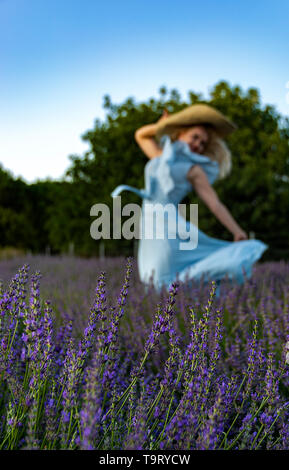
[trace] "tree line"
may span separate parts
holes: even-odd
[[[214,186],[221,200],[228,208],[244,230],[268,244],[270,248],[264,255],[264,260],[289,259],[289,226],[287,222],[289,211],[289,119],[279,114],[273,106],[261,104],[259,91],[253,87],[245,91],[238,86],[231,86],[225,81],[221,81],[211,88],[209,99],[205,100],[202,94],[189,91],[185,101],[177,90],[160,87],[157,98],[151,98],[144,102],[137,102],[131,96],[120,104],[113,104],[108,94],[103,99],[107,117],[102,121],[96,118],[93,129],[87,131],[82,137],[89,145],[89,150],[82,155],[71,155],[69,167],[61,181],[46,180],[28,184],[20,178],[15,178],[0,165],[0,247],[11,246],[37,253],[49,252],[56,254],[73,250],[75,254],[83,256],[94,256],[100,253],[100,242],[90,238],[90,226],[93,220],[89,213],[92,205],[99,202],[107,204],[112,211],[111,191],[119,184],[127,184],[144,188],[144,168],[147,158],[138,147],[134,139],[135,130],[145,124],[156,122],[165,108],[171,113],[176,112],[191,104],[206,103],[217,108],[238,125],[238,129],[226,140],[232,154],[233,170],[227,178],[216,182]],[[193,192],[182,203],[199,203],[199,228],[211,236],[232,241],[232,236],[216,219]],[[132,254],[134,246],[133,240],[104,240],[105,253],[109,255]],[[125,191],[122,195],[122,204],[131,202],[140,203],[139,196]]]

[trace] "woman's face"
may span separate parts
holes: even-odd
[[[209,137],[207,132],[204,126],[200,125],[196,126],[194,126],[186,130],[181,132],[177,140],[181,140],[185,142],[189,145],[190,149],[192,152],[202,154],[204,151],[207,142]]]

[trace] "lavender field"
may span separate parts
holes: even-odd
[[[68,257],[29,256],[0,261],[0,378],[0,449],[182,449],[289,449],[289,367],[286,363],[287,344],[289,360],[289,262],[256,263],[251,277],[242,287],[222,280],[220,296],[216,296],[216,284],[173,284],[169,290],[158,293],[151,287],[145,289],[138,279],[136,261],[130,258],[87,259]]]

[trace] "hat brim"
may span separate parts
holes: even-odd
[[[208,124],[212,125],[215,129],[220,138],[226,137],[236,130],[237,126],[220,112],[211,106],[204,104],[196,104],[185,108],[179,112],[173,114],[157,123],[156,136],[158,138],[165,134],[170,135],[182,127],[190,127],[195,125]]]

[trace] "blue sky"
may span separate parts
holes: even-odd
[[[184,0],[180,2],[173,0],[108,0],[104,2],[97,0],[0,0],[0,161],[6,169],[30,182],[48,177],[55,179],[60,178],[69,164],[68,154],[82,154],[88,147],[80,138],[85,131],[92,128],[95,118],[104,118],[103,96],[108,93],[114,102],[120,103],[131,95],[138,101],[157,95],[161,85],[178,89],[185,98],[189,90],[202,93],[206,99],[210,89],[220,80],[226,80],[232,85],[239,85],[245,90],[250,87],[258,88],[263,104],[275,105],[280,114],[289,115],[289,69],[288,56],[289,34],[289,0],[208,0],[204,1]]]

